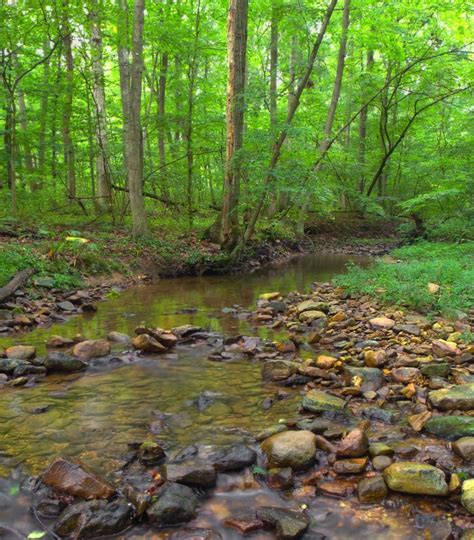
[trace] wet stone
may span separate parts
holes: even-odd
[[[80,342],[74,346],[73,351],[73,355],[83,360],[87,360],[93,358],[100,357],[108,355],[111,351],[111,347],[110,343],[106,340],[102,339],[96,340],[88,340]]]
[[[433,466],[425,464],[413,462],[398,462],[391,465],[384,470],[384,479],[390,489],[405,493],[425,495],[446,495],[450,492],[443,471]]]
[[[314,434],[309,431],[287,431],[272,436],[264,441],[261,445],[262,450],[266,456],[268,463],[271,467],[291,467],[295,469],[303,468],[308,465],[314,460],[316,452],[316,439]]]
[[[381,501],[386,497],[388,492],[387,487],[384,480],[382,476],[375,476],[373,477],[365,478],[360,481],[358,485],[358,496],[361,503],[366,504],[370,504],[377,503]]]
[[[346,366],[344,370],[344,377],[347,385],[353,384],[356,386],[360,386],[362,392],[378,390],[384,383],[384,379],[382,371],[377,368],[361,368]]]
[[[273,360],[264,363],[261,368],[262,380],[278,381],[282,381],[297,373],[300,366],[298,363],[282,360]]]
[[[464,481],[462,485],[461,502],[464,507],[470,514],[474,515],[474,479],[470,479]]]
[[[468,411],[474,409],[474,383],[469,384],[464,384],[449,388],[437,390],[430,392],[428,396],[430,403],[435,407],[443,411],[452,410],[464,410]]]
[[[57,458],[46,470],[42,475],[42,479],[43,483],[65,493],[87,499],[109,499],[115,492],[115,488],[88,469],[86,465],[77,460],[68,460],[61,458]]]
[[[372,464],[375,470],[381,471],[383,470],[392,464],[392,460],[389,456],[379,455],[380,456],[375,456],[372,461]]]
[[[147,466],[154,465],[165,459],[166,455],[163,447],[159,444],[153,441],[144,441],[140,446],[138,450],[138,457],[141,463]]]
[[[285,489],[291,487],[293,484],[293,472],[290,466],[285,468],[271,469],[268,472],[267,481],[269,486],[273,489]]]
[[[239,443],[227,448],[219,449],[214,453],[209,456],[209,458],[217,471],[230,471],[239,470],[252,465],[256,461],[257,455],[253,449],[243,444]]]
[[[443,362],[431,362],[423,366],[419,369],[424,376],[431,377],[439,377],[443,378],[448,376],[450,372],[451,368],[450,364]]]
[[[210,464],[204,461],[198,460],[190,460],[185,462],[173,463],[168,463],[164,468],[166,478],[170,481],[180,483],[191,486],[202,487],[210,487],[214,485],[216,481],[216,473],[214,467]]]
[[[69,507],[62,513],[54,527],[55,533],[61,537],[88,538],[96,538],[101,536],[117,534],[127,527],[130,522],[132,514],[132,506],[126,502],[121,500],[110,502],[99,500],[92,500],[92,501],[75,504]]]
[[[303,408],[312,412],[318,412],[344,409],[346,402],[342,399],[321,391],[315,390],[310,390],[304,397],[302,403]]]
[[[22,360],[30,360],[35,357],[36,353],[36,348],[32,346],[27,346],[20,345],[16,346],[13,346],[6,349],[6,354],[8,358]]]
[[[46,375],[46,368],[42,366],[37,366],[29,363],[25,363],[17,366],[14,371],[13,374],[14,377],[21,377],[29,375]]]
[[[283,508],[265,506],[263,507],[258,507],[256,513],[257,518],[263,522],[267,528],[275,528],[278,539],[287,540],[297,539],[305,532],[309,525],[309,519],[302,512]]]
[[[364,471],[366,467],[368,462],[367,458],[354,458],[348,459],[339,460],[335,462],[333,467],[334,471],[338,474],[358,474]]]
[[[337,452],[337,456],[350,457],[360,457],[366,455],[368,451],[369,442],[367,435],[363,431],[359,429],[355,429],[348,434],[341,442],[338,447]]]
[[[168,483],[161,487],[157,495],[157,499],[147,510],[147,514],[150,522],[155,525],[161,526],[177,524],[190,521],[196,516],[196,511],[198,504],[198,499],[190,487],[181,484],[173,483]]]
[[[261,529],[264,527],[264,522],[260,520],[253,516],[243,516],[237,517],[229,518],[225,520],[225,525],[236,530],[244,536]]]
[[[69,373],[81,371],[85,370],[87,368],[87,364],[81,360],[77,358],[72,357],[62,353],[56,352],[58,353],[50,353],[44,361],[44,366],[48,372],[52,372]]]
[[[219,532],[212,529],[198,528],[186,528],[173,533],[169,536],[169,540],[222,540],[222,536]]]

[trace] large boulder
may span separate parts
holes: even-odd
[[[261,445],[262,450],[265,454],[270,467],[291,467],[295,469],[300,469],[306,467],[314,460],[316,452],[316,437],[311,431],[304,430],[300,431],[287,431],[276,434],[263,441]]]
[[[384,469],[383,474],[386,483],[391,490],[404,493],[426,495],[447,495],[449,492],[449,488],[442,470],[430,465],[414,462],[397,462]]]
[[[430,392],[428,396],[431,404],[435,407],[441,410],[474,410],[474,383],[469,384],[464,384],[456,386],[452,388],[444,388]]]
[[[318,412],[339,410],[343,410],[346,404],[346,402],[342,399],[324,392],[316,390],[311,390],[303,397],[302,406],[303,408],[312,412]]]
[[[128,526],[131,520],[132,514],[132,507],[125,501],[121,500],[110,502],[99,500],[92,500],[92,501],[75,504],[66,508],[60,516],[54,527],[54,532],[61,537],[86,538],[97,538],[103,536],[116,534],[120,532]]]
[[[110,342],[104,339],[100,339],[96,340],[89,340],[83,341],[78,343],[74,346],[73,351],[74,356],[83,360],[88,360],[93,358],[102,357],[110,354],[111,350],[111,346]]]
[[[439,417],[434,417],[427,421],[424,427],[426,432],[437,437],[453,440],[467,436],[474,436],[474,417],[464,416],[437,416]]]
[[[62,458],[58,458],[53,461],[42,475],[42,479],[43,483],[59,491],[89,500],[94,499],[109,499],[115,492],[115,488],[107,482],[99,477],[94,473],[84,464],[77,460],[69,460]]]
[[[191,521],[196,515],[196,511],[198,504],[198,499],[190,487],[181,484],[173,483],[167,483],[162,486],[157,495],[157,500],[147,509],[147,513],[149,520],[152,524],[160,526],[173,525]]]

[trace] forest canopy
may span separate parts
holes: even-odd
[[[117,225],[130,225],[135,236],[145,235],[162,214],[178,216],[190,226],[205,223],[211,238],[232,249],[249,240],[262,221],[280,222],[302,232],[310,220],[343,211],[360,215],[436,217],[437,224],[457,221],[462,229],[473,217],[474,181],[472,177],[473,117],[472,6],[465,0],[378,1],[374,0],[295,1],[291,0],[167,0],[162,2],[91,0],[84,1],[14,0],[2,3],[0,37],[1,125],[3,144],[0,148],[0,218],[15,219],[64,212],[93,215]]]

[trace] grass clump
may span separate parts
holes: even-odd
[[[461,244],[422,241],[414,245],[402,247],[392,252],[393,261],[379,260],[369,267],[364,269],[356,266],[350,266],[348,274],[339,276],[336,280],[337,284],[347,288],[350,293],[368,294],[385,302],[425,312],[439,312],[451,317],[458,311],[466,311],[474,307],[474,241]],[[440,286],[439,292],[433,294],[428,291],[428,283],[434,283]]]

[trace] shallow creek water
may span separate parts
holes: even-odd
[[[166,414],[166,428],[153,437],[166,444],[170,451],[198,442],[202,444],[225,444],[243,440],[283,418],[294,416],[299,409],[300,395],[297,389],[285,399],[276,401],[268,411],[261,406],[265,398],[274,396],[276,387],[262,383],[259,364],[248,361],[221,363],[208,361],[209,347],[180,346],[172,354],[156,357],[148,356],[132,363],[127,363],[127,354],[117,353],[122,360],[114,367],[96,367],[83,374],[50,377],[31,388],[2,388],[0,395],[0,524],[12,527],[26,537],[28,533],[42,528],[28,509],[32,500],[18,488],[24,474],[38,474],[57,455],[78,457],[113,480],[112,472],[120,465],[117,459],[127,453],[127,442],[149,438],[161,411]],[[162,280],[156,284],[131,288],[119,296],[98,304],[98,312],[91,316],[77,316],[64,323],[38,329],[13,339],[0,339],[0,346],[14,342],[33,344],[41,350],[50,334],[73,336],[79,333],[89,338],[103,337],[112,330],[129,333],[140,323],[169,328],[183,324],[197,324],[232,336],[238,333],[268,335],[268,329],[251,329],[248,322],[227,312],[235,304],[251,308],[260,293],[274,291],[308,290],[314,281],[328,281],[333,275],[343,271],[349,259],[365,265],[367,258],[316,254],[296,258],[286,265],[264,269],[249,275]],[[339,500],[317,495],[308,505],[314,524],[304,538],[414,538],[423,533],[414,530],[405,516],[406,508],[361,507],[355,499]],[[189,526],[211,526],[217,528],[225,539],[242,538],[239,534],[221,526],[224,518],[261,504],[296,507],[302,502],[293,501],[282,493],[253,485],[244,473],[220,475],[217,487],[203,498],[198,518]],[[167,532],[153,531],[144,526],[131,528],[120,538],[167,538]],[[215,403],[201,412],[192,402],[204,391],[215,393]],[[252,538],[274,538],[269,533],[258,532]],[[0,537],[9,538],[12,533],[1,533]]]

